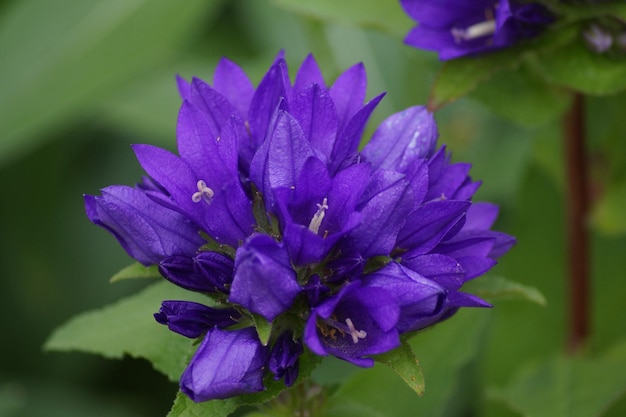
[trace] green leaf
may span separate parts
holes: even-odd
[[[99,354],[109,358],[121,359],[124,355],[149,360],[156,369],[168,376],[170,380],[177,381],[185,367],[192,350],[193,341],[170,331],[164,326],[155,321],[152,314],[158,310],[163,300],[178,299],[208,303],[209,299],[204,296],[181,289],[168,282],[159,282],[148,287],[134,295],[123,299],[107,307],[78,315],[54,331],[44,345],[45,350],[66,351],[78,351]]]
[[[275,381],[270,374],[265,379],[265,391],[258,393],[239,396],[223,400],[212,400],[200,403],[196,403],[180,392],[176,396],[174,404],[170,412],[167,417],[225,417],[231,413],[240,406],[262,404],[275,398],[278,394],[286,389],[283,381]],[[307,351],[300,357],[300,369],[299,376],[292,389],[309,377],[321,358]]]
[[[0,17],[0,49],[3,63],[0,67],[0,79],[5,80],[0,98],[0,125],[4,131],[0,145],[0,164],[35,147],[43,140],[53,137],[49,133],[75,118],[88,115],[90,104],[136,77],[143,77],[175,59],[186,42],[206,20],[208,10],[216,10],[221,1],[190,0],[180,3],[167,0],[151,0],[135,1],[119,0],[103,1],[95,0],[43,2],[39,0],[24,0],[8,4]]]
[[[339,22],[374,28],[393,34],[403,38],[414,24],[404,12],[398,2],[394,2],[375,0],[319,0],[307,2],[299,0],[273,0],[276,4],[294,12],[326,21]]]
[[[608,353],[596,358],[554,357],[538,364],[528,365],[521,370],[505,389],[491,389],[489,394],[492,399],[504,402],[512,409],[528,417],[589,417],[602,415],[610,405],[626,393],[626,343],[621,343]]]
[[[408,343],[405,341],[397,349],[375,357],[375,361],[382,363],[390,368],[400,376],[409,387],[414,390],[417,395],[423,396],[425,387],[424,378],[417,358]]]
[[[269,342],[270,337],[272,329],[272,322],[270,322],[263,317],[256,314],[252,314],[252,319],[258,334],[260,341],[265,347]]]
[[[474,294],[489,301],[493,301],[513,299],[519,299],[533,302],[542,306],[546,306],[547,302],[542,293],[536,288],[520,284],[501,277],[487,276],[468,282],[463,288],[464,291]]]
[[[124,268],[115,274],[111,278],[109,282],[113,283],[128,279],[160,278],[161,276],[158,271],[158,267],[154,265],[152,266],[146,267],[139,263],[134,263]]]

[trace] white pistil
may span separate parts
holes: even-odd
[[[452,28],[451,32],[457,44],[462,41],[466,41],[478,38],[485,36],[495,34],[496,24],[495,20],[488,20],[476,24],[469,27],[465,29],[457,28]]]
[[[206,183],[202,180],[198,180],[197,187],[198,191],[192,194],[192,200],[194,203],[198,203],[203,200],[210,204],[213,196],[214,196],[214,191],[206,185]]]
[[[321,224],[325,216],[325,211],[330,208],[327,204],[327,198],[324,198],[322,204],[317,204],[318,209],[311,220],[308,229],[314,233],[318,234]]]
[[[366,332],[362,330],[356,330],[353,323],[350,318],[346,318],[345,322],[346,322],[347,325],[349,330],[349,334],[351,335],[353,343],[358,343],[359,339],[363,339],[367,336],[367,332]]]

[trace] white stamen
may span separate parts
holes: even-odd
[[[192,195],[192,200],[194,203],[198,203],[203,200],[210,204],[211,200],[214,195],[214,191],[206,185],[206,183],[202,180],[198,180],[197,187],[198,191]]]
[[[350,335],[351,335],[353,343],[358,343],[359,339],[363,339],[367,336],[367,332],[366,332],[362,330],[356,330],[353,323],[349,317],[345,321],[348,327]]]
[[[462,41],[466,41],[489,35],[495,33],[496,25],[495,20],[488,20],[476,24],[469,27],[465,29],[457,28],[452,28],[451,32],[457,44]]]
[[[327,198],[324,198],[322,204],[317,204],[318,209],[311,220],[308,229],[314,233],[318,234],[321,224],[325,216],[325,211],[330,208],[327,204]]]

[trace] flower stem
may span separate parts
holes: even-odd
[[[567,253],[569,297],[569,330],[567,350],[571,355],[580,352],[584,345],[590,330],[589,319],[589,300],[590,296],[589,273],[589,238],[587,223],[589,203],[588,192],[587,163],[585,148],[585,122],[584,99],[581,94],[575,92],[573,104],[564,117],[563,124],[566,171]]]

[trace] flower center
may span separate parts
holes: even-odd
[[[309,224],[308,228],[312,233],[318,234],[321,224],[325,216],[325,211],[330,208],[327,204],[327,198],[324,198],[322,203],[317,205],[318,209],[311,220]]]
[[[202,180],[198,180],[197,187],[198,191],[192,194],[192,200],[194,203],[198,203],[203,200],[209,204],[210,204],[212,199],[214,195],[214,191],[206,185],[206,183]]]
[[[496,29],[496,22],[494,18],[493,13],[490,9],[486,9],[485,12],[486,20],[470,26],[464,29],[456,27],[451,29],[451,33],[458,45],[462,41],[467,41],[485,36],[494,34]]]
[[[337,330],[343,336],[350,335],[354,344],[358,343],[360,339],[365,339],[367,336],[367,332],[363,330],[357,330],[350,318],[346,318],[344,324],[336,320],[334,314],[331,318],[323,321],[318,321],[317,326],[324,337],[330,337],[335,341],[337,336]]]

